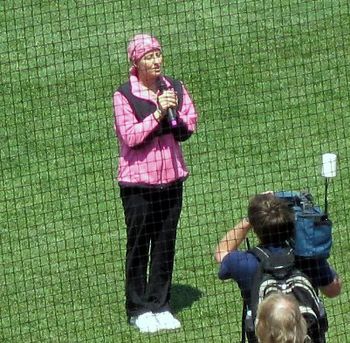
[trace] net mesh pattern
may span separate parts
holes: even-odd
[[[337,177],[329,181],[328,208],[333,224],[333,247],[329,261],[346,285],[349,244],[349,148],[350,8],[347,0],[320,1],[280,0],[268,1],[188,0],[52,1],[20,0],[2,2],[0,9],[0,75],[0,115],[1,165],[0,230],[1,292],[0,341],[5,342],[235,342],[240,341],[242,301],[239,289],[234,282],[221,282],[217,276],[218,267],[213,256],[217,242],[236,222],[246,215],[248,200],[252,195],[268,190],[310,190],[317,202],[323,207],[324,181],[321,175],[321,155],[330,151],[338,156]],[[126,322],[124,288],[125,276],[126,228],[116,175],[120,152],[114,129],[113,92],[128,79],[129,67],[126,50],[130,37],[139,32],[153,33],[163,45],[164,73],[183,82],[190,93],[199,115],[197,130],[189,140],[180,144],[191,176],[184,183],[183,207],[177,232],[176,251],[171,293],[171,306],[183,328],[175,332],[164,331],[154,334],[141,334]],[[328,342],[350,342],[348,327],[349,294],[345,286],[340,297],[325,300],[329,321]],[[250,235],[251,244],[257,243],[254,236]]]

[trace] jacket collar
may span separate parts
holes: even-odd
[[[152,93],[147,90],[147,89],[143,87],[137,76],[132,74],[133,75],[130,75],[129,79],[131,86],[131,91],[133,95],[142,99],[148,100],[153,102],[156,100],[152,95]],[[168,86],[166,87],[171,87],[171,85],[168,80],[164,77],[160,75],[161,80]]]

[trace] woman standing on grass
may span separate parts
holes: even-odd
[[[188,174],[179,142],[188,139],[195,130],[197,119],[197,114],[190,96],[181,82],[162,75],[163,56],[161,46],[156,38],[146,34],[138,34],[128,44],[128,57],[132,65],[128,82],[120,86],[114,95],[115,127],[120,146],[120,153],[118,171],[118,179],[127,229],[126,276],[126,310],[129,322],[143,332],[153,332],[180,328],[181,324],[172,314],[169,304],[175,249],[176,230],[182,207],[183,183]]]

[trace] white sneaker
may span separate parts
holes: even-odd
[[[132,317],[130,319],[130,324],[133,325],[139,329],[141,333],[154,333],[160,330],[160,327],[155,315],[151,312],[147,312],[138,316]]]
[[[155,313],[154,315],[156,318],[158,322],[158,326],[160,330],[174,330],[180,328],[181,328],[181,324],[179,320],[178,320],[168,311],[163,311],[165,312]]]

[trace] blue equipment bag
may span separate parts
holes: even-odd
[[[294,242],[290,242],[294,248],[294,255],[309,258],[327,258],[329,257],[332,244],[332,223],[329,219],[327,214],[318,205],[314,205],[311,193],[290,191],[281,191],[273,193],[277,197],[286,200],[293,209],[295,213],[295,235]]]

